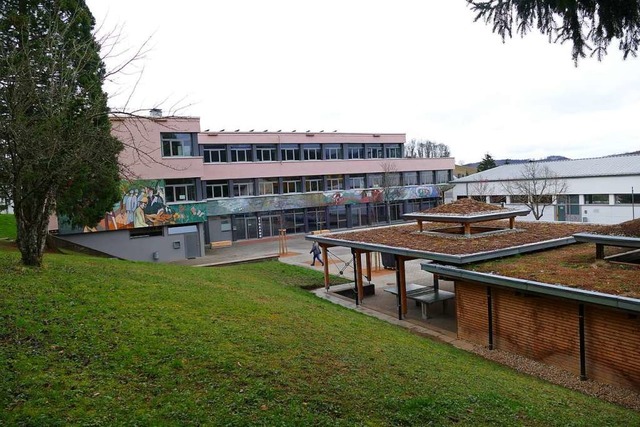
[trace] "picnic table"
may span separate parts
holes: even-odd
[[[406,284],[406,297],[415,301],[417,305],[421,305],[422,317],[424,319],[428,319],[428,308],[431,304],[442,301],[443,307],[443,313],[446,309],[447,300],[455,298],[455,294],[452,292],[441,290],[434,286],[429,286],[414,284]],[[384,291],[398,296],[398,290],[396,286],[385,288]]]

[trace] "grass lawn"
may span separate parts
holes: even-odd
[[[16,227],[15,218],[13,214],[0,214],[0,238],[6,237],[15,240],[17,231],[16,232]]]
[[[0,425],[134,424],[143,425],[498,425],[571,426],[640,425],[639,414],[518,373],[452,347],[410,334],[402,329],[319,299],[300,287],[322,284],[322,274],[273,261],[225,268],[194,268],[93,258],[79,255],[47,255],[42,269],[21,268],[18,253],[0,241]]]

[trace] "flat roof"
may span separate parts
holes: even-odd
[[[603,293],[637,299],[640,298],[640,265],[613,262],[596,259],[593,243],[580,243],[548,251],[529,254],[524,258],[513,257],[486,261],[464,267],[469,270],[520,279]],[[611,254],[620,250],[615,248],[606,248]]]
[[[363,250],[390,253],[415,258],[429,259],[459,265],[512,255],[525,253],[575,243],[573,234],[581,232],[593,232],[604,226],[581,223],[560,223],[520,221],[514,230],[508,229],[508,220],[486,222],[485,225],[505,229],[495,233],[474,235],[470,237],[437,235],[429,233],[420,233],[417,223],[373,228],[320,235],[306,236],[307,239],[333,246],[350,247]],[[432,230],[442,227],[442,223],[430,222],[422,225],[425,230]]]

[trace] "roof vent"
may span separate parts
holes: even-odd
[[[162,117],[162,109],[157,108],[153,108],[149,110],[149,115],[152,117]]]

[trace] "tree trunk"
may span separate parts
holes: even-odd
[[[23,200],[15,204],[15,214],[17,230],[17,244],[22,257],[22,264],[29,266],[41,266],[48,231],[49,217],[52,210],[50,207],[49,197],[46,197],[44,202],[35,198]]]

